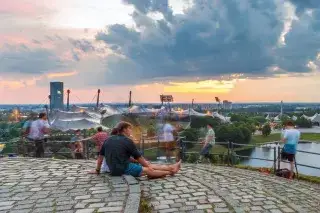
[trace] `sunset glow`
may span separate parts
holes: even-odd
[[[103,102],[127,102],[129,90],[133,92],[134,102],[159,102],[159,94],[172,94],[176,102],[190,102],[193,98],[198,102],[213,102],[214,97],[218,95],[222,99],[237,102],[267,101],[316,102],[320,101],[318,93],[320,78],[320,54],[318,44],[320,35],[315,14],[319,8],[303,7],[291,0],[285,0],[281,4],[277,1],[267,1],[265,7],[254,6],[248,0],[231,2],[211,0],[203,2],[188,0],[169,0],[168,5],[157,1],[143,1],[113,0],[112,4],[102,0],[63,0],[49,1],[27,0],[5,1],[0,7],[0,93],[2,104],[38,103],[49,95],[49,81],[63,81],[66,88],[71,88],[73,102],[89,102],[100,87]],[[227,11],[233,11],[243,18],[233,18]],[[202,4],[215,5],[210,7]]]

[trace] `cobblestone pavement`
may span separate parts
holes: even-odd
[[[107,175],[88,175],[86,170],[95,168],[95,161],[77,161],[73,160],[29,159],[23,158],[9,159],[0,159],[0,213],[20,213],[37,212],[42,213],[46,212],[63,213],[120,212],[137,212],[140,200],[140,187],[137,181],[128,177],[111,177]]]
[[[149,198],[154,212],[217,212],[266,212],[270,213],[303,212],[320,212],[320,190],[319,186],[296,181],[288,181],[285,179],[266,175],[256,172],[227,167],[222,167],[203,165],[199,166],[184,164],[181,172],[175,176],[157,180],[149,180],[141,178],[142,191],[145,198]]]

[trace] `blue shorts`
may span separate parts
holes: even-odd
[[[128,175],[130,175],[134,177],[140,177],[142,173],[143,169],[143,168],[140,164],[130,163],[129,164],[126,170],[125,169],[125,174]]]

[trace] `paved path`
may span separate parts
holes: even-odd
[[[87,175],[86,170],[95,168],[95,162],[91,161],[57,160],[46,159],[44,160],[19,158],[15,159],[0,159],[0,213],[8,212],[13,213],[43,212],[66,213],[119,212],[128,212],[133,213],[138,211],[140,199],[140,187],[137,181],[128,177],[111,177],[107,175]]]
[[[140,177],[144,197],[149,198],[154,212],[234,212],[238,213],[251,212],[283,213],[288,212],[320,212],[320,186],[316,185],[294,181],[290,182],[276,177],[250,171],[225,167],[215,167],[203,165],[197,167],[184,163],[181,172],[175,176],[157,180],[149,180]],[[29,213],[27,212],[80,213],[107,212],[118,212],[133,213],[137,212],[140,199],[140,186],[134,178],[128,176],[124,177],[111,177],[107,175],[87,175],[85,170],[93,168],[95,163],[91,161],[53,160],[47,159],[43,160],[18,158],[10,159],[0,159],[0,213],[18,212]]]
[[[268,212],[270,213],[301,212],[305,213],[310,212],[320,212],[320,189],[318,185],[313,185],[301,182],[293,181],[290,182],[285,179],[265,175],[260,173],[239,169],[224,167],[201,166],[201,170],[192,165],[184,164],[181,172],[175,176],[164,179],[156,180],[147,180],[141,177],[143,196],[150,199],[154,212],[246,212]]]

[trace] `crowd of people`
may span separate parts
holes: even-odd
[[[80,130],[76,130],[74,136],[71,140],[71,149],[72,157],[76,159],[84,159],[84,148],[83,141],[94,140],[98,156],[96,170],[89,173],[99,174],[102,172],[108,172],[112,175],[121,175],[125,174],[137,177],[145,175],[151,178],[156,178],[163,177],[167,175],[173,175],[179,171],[181,166],[181,160],[172,165],[165,165],[153,164],[146,160],[138,150],[132,138],[132,124],[125,122],[120,122],[112,131],[110,135],[100,127],[97,128],[97,133],[91,137],[83,138]],[[35,114],[31,114],[31,119],[24,124],[23,129],[23,135],[29,142],[33,142],[35,151],[35,157],[40,158],[44,157],[44,144],[46,141],[45,135],[50,133],[50,127],[46,113],[40,113],[37,118]],[[285,143],[282,150],[281,157],[282,160],[288,160],[290,163],[290,178],[292,179],[294,172],[295,155],[297,151],[297,147],[300,137],[300,132],[297,130],[292,122],[287,122],[286,126],[282,134],[281,140]],[[170,123],[166,123],[163,127],[163,138],[162,142],[166,142],[163,146],[167,159],[171,156],[177,145],[173,135],[174,128]],[[207,133],[203,142],[203,146],[200,152],[200,156],[197,162],[201,163],[204,159],[209,160],[211,150],[215,142],[215,133],[211,125],[207,125]]]

